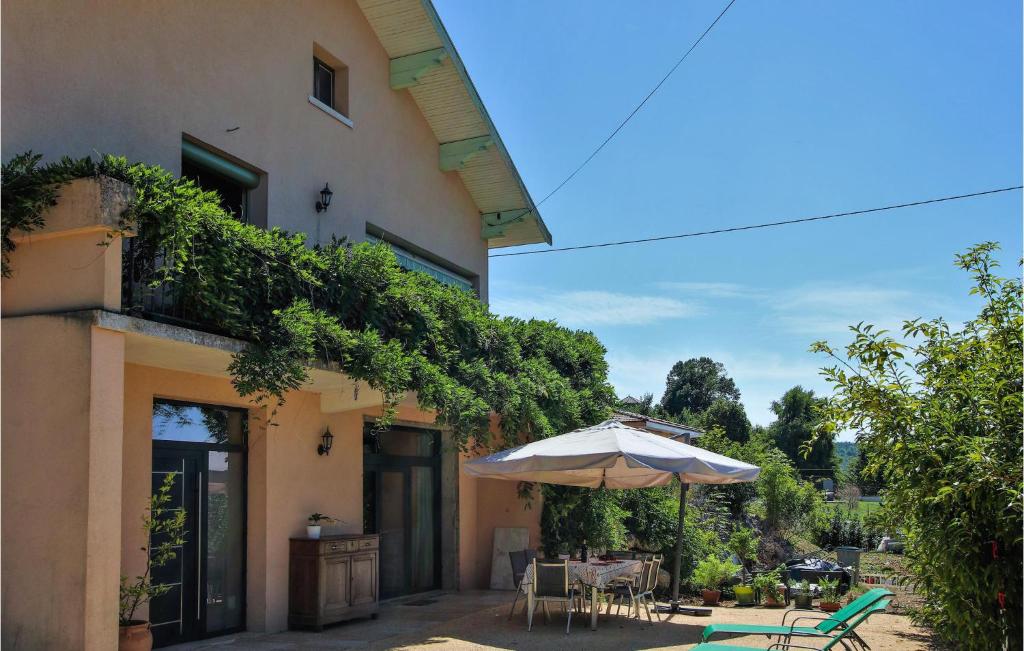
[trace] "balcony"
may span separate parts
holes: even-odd
[[[160,259],[160,254],[153,255],[144,248],[151,244],[137,238],[126,238],[122,241],[121,312],[132,316],[168,324],[181,326],[215,334],[228,334],[203,319],[201,310],[185,297],[177,293],[173,285],[168,283],[155,283],[158,277],[152,261]]]

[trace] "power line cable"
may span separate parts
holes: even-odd
[[[518,218],[521,219],[533,213],[552,196],[573,179],[632,119],[697,47],[731,7],[736,0],[731,0],[715,19],[693,43],[690,47],[677,61],[672,67],[634,109],[619,124],[589,156],[539,202],[535,204],[533,209]]]
[[[492,254],[488,258],[520,256],[578,250],[619,246],[695,237],[766,228],[854,216],[972,198],[1024,189],[1024,186],[1015,186],[970,193],[929,199],[872,208],[801,218],[687,233],[617,241],[526,251]]]

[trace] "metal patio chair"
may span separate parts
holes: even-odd
[[[533,563],[533,581],[528,587],[533,597],[533,608],[528,608],[528,631],[531,631],[534,612],[538,603],[542,605],[546,621],[550,621],[550,616],[547,606],[549,602],[561,603],[564,610],[567,614],[566,634],[569,635],[576,594],[574,588],[569,582],[568,561],[564,560],[557,562],[539,562],[534,558]]]
[[[626,617],[630,617],[634,605],[639,609],[637,602],[636,595],[643,591],[644,582],[649,572],[649,566],[653,565],[653,561],[644,560],[641,570],[632,577],[622,577],[611,582],[605,592],[608,599],[606,614],[610,614],[612,605],[617,603],[616,615],[620,615],[622,602],[628,598]]]
[[[649,621],[653,622],[650,609],[647,601],[649,598],[651,603],[655,606],[655,615],[660,623],[660,615],[657,610],[656,601],[654,597],[654,592],[658,583],[658,573],[663,560],[657,557],[645,565],[645,571],[642,575],[640,592],[636,596],[637,611],[636,616],[640,620],[640,614],[639,607],[641,603],[644,607]]]
[[[519,551],[510,551],[509,554],[516,594],[508,618],[512,618],[520,595],[525,594],[525,588],[522,583],[528,566],[536,557],[536,551],[532,549],[526,549]]]

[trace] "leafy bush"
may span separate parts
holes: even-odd
[[[677,533],[678,511],[678,489],[674,487],[657,487],[619,491],[620,498],[619,504],[628,514],[624,521],[628,536],[633,540],[637,548],[654,552],[665,552],[674,548]]]
[[[696,587],[711,590],[717,590],[740,570],[740,566],[728,560],[721,559],[716,555],[712,555],[705,558],[697,564],[692,573],[692,582]]]
[[[830,433],[846,429],[858,432],[858,444],[868,459],[862,474],[880,472],[886,484],[885,503],[906,518],[908,565],[926,603],[917,615],[946,639],[965,649],[1022,648],[1022,532],[1024,524],[1021,440],[1024,433],[1022,406],[1022,291],[1020,278],[1001,278],[994,273],[996,243],[984,243],[956,257],[956,265],[972,275],[981,305],[978,315],[956,330],[942,319],[905,321],[902,341],[863,323],[852,328],[854,339],[841,353],[821,341],[811,349],[831,356],[836,364],[822,371],[835,390],[825,412]]]
[[[42,227],[44,223],[41,215],[44,210],[57,204],[60,187],[76,178],[93,175],[94,171],[92,164],[88,160],[78,161],[65,157],[56,164],[39,167],[42,156],[30,151],[16,156],[2,167],[2,191],[0,219],[2,226],[2,276],[10,277],[9,255],[16,248],[12,237],[16,231],[27,234]]]
[[[753,585],[765,596],[773,599],[780,602],[782,598],[782,593],[779,586],[782,582],[781,573],[780,569],[777,568],[757,575],[753,581]]]
[[[541,543],[546,555],[552,557],[560,553],[575,553],[586,543],[590,551],[620,549],[626,545],[627,533],[624,521],[629,514],[619,506],[617,492],[604,489],[594,489],[548,484],[542,484],[543,504],[541,516]]]
[[[838,578],[820,578],[818,582],[821,592],[821,603],[838,603],[840,599],[840,582]]]
[[[823,501],[819,492],[811,483],[800,481],[797,472],[781,453],[774,451],[761,460],[761,472],[755,485],[755,489],[758,499],[755,511],[763,518],[768,528],[779,530],[801,530],[814,521],[823,508]]]
[[[843,511],[839,509],[834,509],[825,526],[816,532],[815,541],[820,547],[830,549],[842,546],[849,546],[872,550],[878,546],[883,533],[875,526],[865,524],[863,518],[855,511]]]
[[[746,566],[749,561],[756,558],[757,554],[758,544],[757,540],[752,529],[740,526],[737,526],[733,531],[726,544],[726,549],[737,557]]]

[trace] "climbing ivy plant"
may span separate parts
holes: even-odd
[[[414,391],[421,408],[436,411],[438,424],[449,428],[458,446],[489,445],[490,413],[497,413],[505,443],[547,436],[603,420],[614,400],[601,343],[589,332],[570,330],[548,321],[499,318],[471,293],[439,283],[428,275],[402,270],[388,246],[337,242],[308,248],[304,235],[242,224],[221,209],[218,196],[153,165],[133,164],[120,157],[65,159],[40,167],[38,155],[29,152],[3,165],[3,244],[5,260],[14,247],[10,234],[41,227],[43,210],[56,202],[61,185],[76,178],[102,174],[125,182],[135,189],[135,199],[122,218],[122,232],[112,232],[105,243],[119,245],[118,236],[134,230],[133,255],[125,257],[126,273],[143,274],[147,285],[174,300],[214,330],[249,342],[247,347],[233,357],[229,370],[238,393],[275,409],[308,379],[309,367],[319,364],[334,368],[384,394],[381,427],[391,422],[398,400]]]

